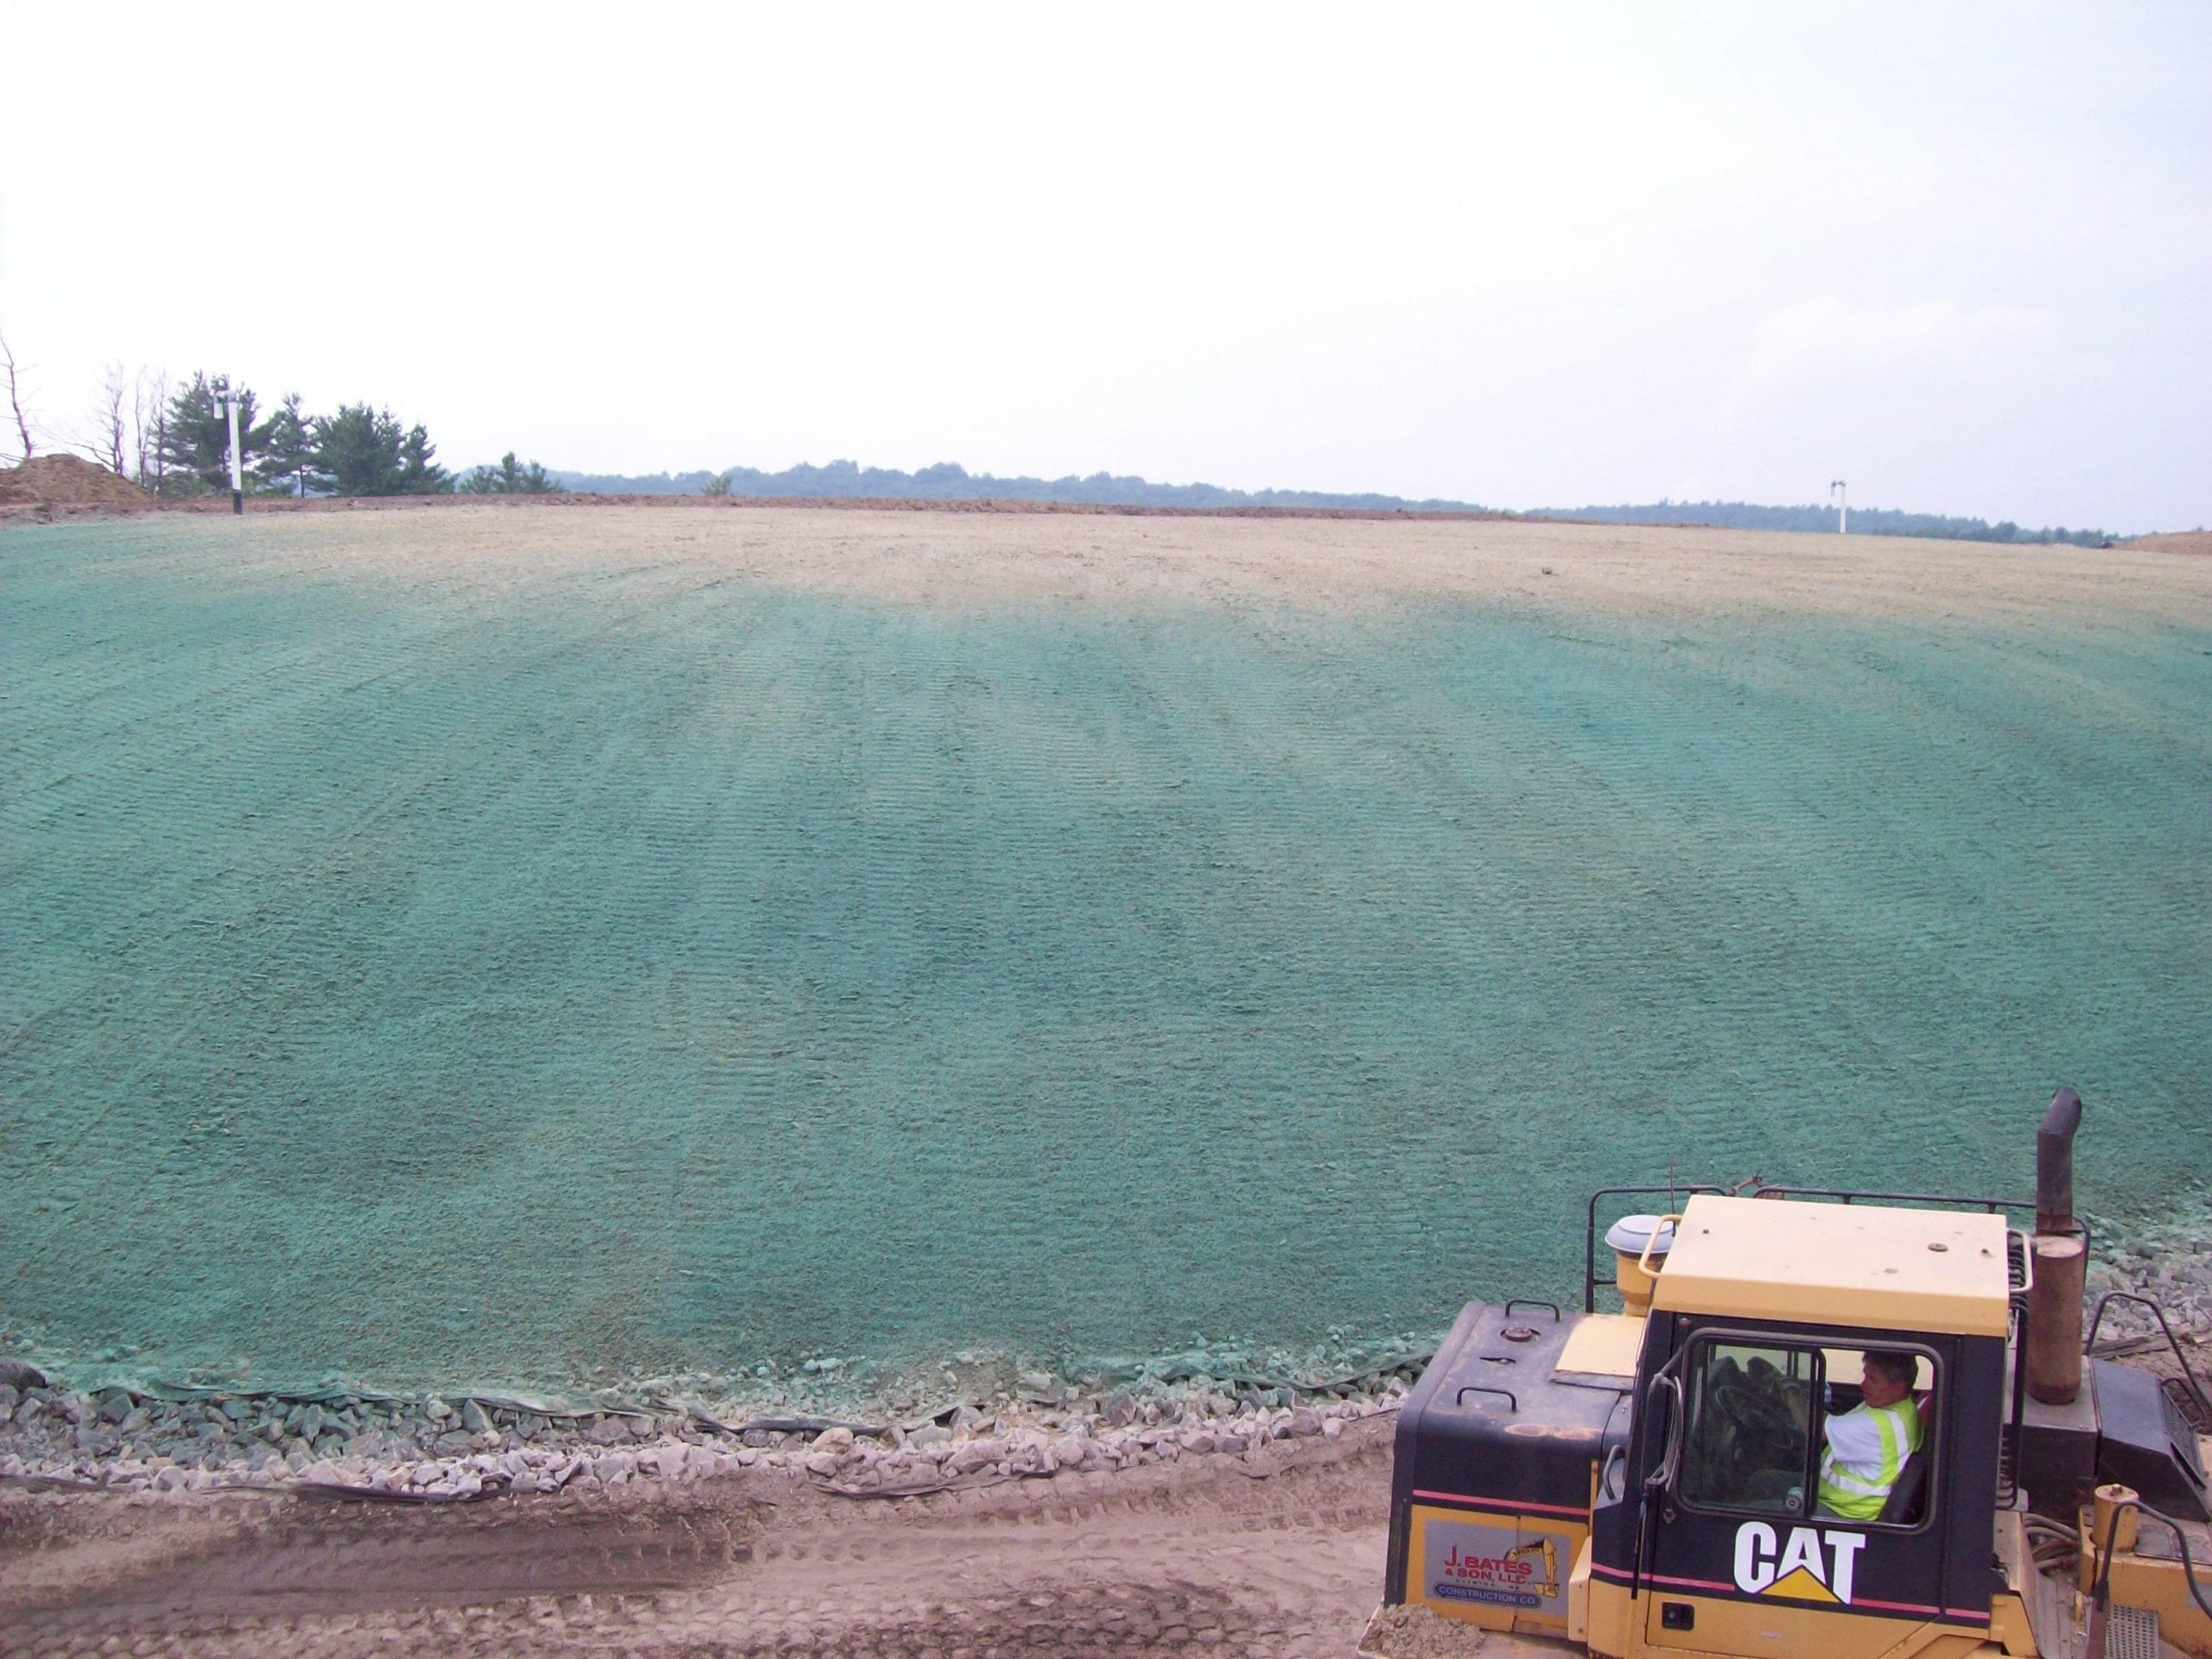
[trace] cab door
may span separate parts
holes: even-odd
[[[1953,1624],[1941,1605],[1944,1554],[1934,1481],[1910,1520],[1865,1522],[1823,1514],[1817,1502],[1819,1458],[1832,1371],[1850,1362],[1848,1382],[1836,1377],[1837,1409],[1856,1403],[1857,1355],[1830,1337],[1709,1328],[1692,1332],[1672,1369],[1681,1396],[1665,1461],[1646,1504],[1642,1635],[1648,1650],[1743,1655],[1820,1655],[1862,1659],[1913,1646],[1914,1625]],[[1942,1357],[1925,1344],[1885,1338],[1880,1345],[1919,1352],[1932,1387],[1941,1387]],[[1932,1440],[1917,1453],[1939,1467]],[[1986,1630],[1986,1618],[1960,1629],[1967,1635]]]

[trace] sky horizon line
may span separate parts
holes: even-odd
[[[1789,499],[1845,477],[1866,500],[1940,500],[1958,515],[2045,524],[2191,524],[2212,512],[2212,9],[2126,0],[2092,10],[1866,0],[1844,10],[1720,0],[1683,12],[1603,0],[1566,10],[1396,0],[1360,12],[1251,4],[921,10],[854,0],[792,9],[658,0],[613,28],[588,9],[389,0],[377,27],[266,0],[92,0],[26,11],[10,38],[22,62],[99,66],[99,118],[87,119],[82,76],[21,76],[0,111],[0,322],[54,425],[79,423],[105,364],[205,364],[325,408],[367,391],[453,454],[556,454],[632,473],[723,453],[988,456],[1007,474],[1053,477],[1102,455],[1138,476],[1463,499]],[[216,86],[240,92],[238,188],[186,157]],[[294,150],[303,133],[331,133],[333,180],[310,184]]]

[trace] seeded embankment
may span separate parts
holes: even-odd
[[[2212,922],[2212,562],[2169,554],[1557,525],[449,505],[428,509],[18,524],[0,537],[0,1353],[36,1360],[79,1391],[156,1383],[703,1402],[710,1410],[936,1406],[945,1363],[1110,1392],[1156,1363],[1310,1381],[1440,1330],[1468,1295],[1580,1296],[1581,1195],[1602,1183],[1678,1175],[2019,1191],[2034,1115],[2059,1081],[2088,1100],[2081,1188],[2112,1236],[2212,1174],[2201,1132]]]

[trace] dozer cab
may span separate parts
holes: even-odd
[[[1590,1200],[1582,1311],[1528,1300],[1467,1306],[1402,1408],[1397,1428],[1384,1597],[1359,1649],[1374,1659],[1467,1652],[1764,1656],[2212,1656],[2212,1494],[2205,1476],[2212,1407],[2177,1344],[2177,1380],[2085,1355],[2082,1312],[2088,1233],[2073,1212],[2071,1147],[2081,1102],[2061,1090],[2042,1125],[2033,1233],[2008,1225],[2006,1201],[1770,1188],[1694,1188],[1675,1214],[1624,1217],[1605,1231],[1621,1312],[1599,1310],[1600,1208],[1669,1190],[1615,1187]],[[1829,1427],[1879,1382],[1894,1392],[1908,1374],[1918,1439],[1871,1494],[1822,1485]]]

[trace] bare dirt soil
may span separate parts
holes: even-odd
[[[0,514],[18,509],[50,509],[55,507],[140,508],[154,505],[154,498],[107,468],[68,453],[35,457],[14,467],[0,468]]]
[[[1066,1475],[899,1501],[853,1502],[784,1476],[631,1487],[583,1501],[562,1495],[422,1510],[251,1495],[154,1502],[10,1490],[0,1500],[0,1654],[183,1652],[227,1656],[538,1654],[995,1656],[1183,1653],[1346,1656],[1381,1593],[1392,1417],[1359,1423],[1338,1441],[1282,1442],[1241,1459],[1210,1457],[1121,1474]]]
[[[2160,537],[2106,550],[1662,526],[1627,526],[1435,515],[1211,514],[1001,508],[995,504],[777,503],[687,498],[555,497],[523,499],[436,498],[255,503],[237,531],[241,570],[270,575],[342,567],[359,579],[507,592],[631,570],[690,573],[966,610],[1027,603],[1283,605],[1352,613],[1412,608],[1439,601],[1503,604],[1527,611],[1759,619],[1788,616],[2026,620],[2069,616],[2140,621],[2203,615],[2212,602],[2212,563],[2172,556],[2212,537]],[[227,499],[210,499],[180,508],[227,512]]]
[[[2212,556],[2212,531],[2197,531],[2156,534],[2138,538],[2123,544],[2126,549],[2198,556]]]
[[[2212,531],[2151,534],[2105,549],[1740,531],[1706,525],[1617,525],[1516,518],[1503,513],[1415,513],[1268,508],[1179,510],[1062,503],[569,495],[518,498],[411,497],[255,500],[249,515],[267,525],[340,516],[363,524],[362,543],[418,548],[435,539],[438,556],[467,564],[524,543],[537,548],[550,538],[577,557],[633,543],[701,543],[688,556],[720,556],[768,541],[795,544],[790,569],[746,569],[769,577],[803,569],[811,584],[855,586],[838,554],[898,552],[902,569],[865,576],[857,585],[890,598],[1100,598],[1148,590],[1166,577],[1164,598],[1257,588],[1272,595],[1342,601],[1438,594],[1708,613],[1756,594],[1758,610],[1885,615],[2033,611],[2056,602],[2152,611],[2171,556],[2212,556]],[[227,496],[161,501],[99,465],[62,453],[0,470],[0,520],[153,512],[173,515],[228,514]],[[434,539],[414,521],[425,512],[443,519]],[[1111,572],[1085,568],[1100,555],[1114,561]],[[2190,582],[2199,598],[2212,596],[2212,582]]]
[[[1380,1597],[1394,1415],[1352,1424],[1339,1440],[1279,1441],[1243,1458],[1205,1457],[1117,1474],[1068,1474],[893,1501],[854,1501],[784,1473],[427,1508],[372,1506],[262,1493],[132,1498],[0,1487],[0,1655],[181,1653],[209,1656],[488,1656],[619,1652],[636,1656],[850,1656],[932,1659],[1202,1653],[1346,1659]],[[1392,1649],[1508,1656],[1559,1651],[1548,1644],[1456,1630],[1401,1632]],[[2162,1346],[2130,1362],[2166,1376],[2180,1369]],[[2207,1351],[2192,1340],[2188,1357],[2202,1376]]]

